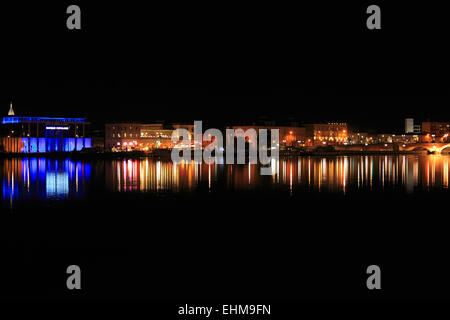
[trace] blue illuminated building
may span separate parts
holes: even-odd
[[[91,148],[91,138],[86,136],[86,125],[88,125],[85,118],[40,117],[19,117],[15,115],[11,105],[7,116],[2,118],[0,146],[0,150],[4,152],[15,153],[33,153],[62,152],[79,151],[86,148]]]
[[[2,124],[20,123],[23,122],[56,122],[54,121],[60,122],[73,123],[77,122],[81,123],[85,123],[85,118],[71,118],[49,117],[11,117],[7,116],[9,117],[3,117],[2,120]]]

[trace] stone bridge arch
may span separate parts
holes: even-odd
[[[446,145],[442,147],[441,146],[440,152],[446,154],[450,153],[450,144],[448,144]]]
[[[440,154],[443,150],[446,154],[449,150],[450,144],[436,143],[417,143],[419,144],[410,145],[404,148],[403,150],[407,151],[418,152],[423,152],[427,151],[427,152]]]
[[[410,151],[417,152],[430,152],[430,149],[425,146],[421,145],[423,146],[416,146],[410,149]]]

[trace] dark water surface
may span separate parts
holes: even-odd
[[[188,299],[251,299],[370,298],[407,298],[450,297],[446,289],[450,284],[450,280],[441,276],[450,270],[447,256],[450,243],[448,216],[449,210],[449,156],[402,155],[398,156],[363,156],[307,157],[284,159],[273,163],[272,175],[261,176],[257,165],[189,164],[175,165],[167,161],[148,159],[78,161],[69,159],[19,158],[0,160],[2,185],[0,227],[0,242],[5,253],[0,272],[6,276],[0,292],[1,296],[14,297],[69,298],[76,294],[82,298],[113,298]],[[83,290],[79,293],[68,292],[65,285],[67,265],[79,264],[83,272]],[[366,267],[377,263],[383,271],[381,293],[368,292],[365,285]]]
[[[24,158],[7,159],[1,160],[2,200],[3,206],[12,208],[16,203],[30,200],[64,200],[85,198],[87,193],[102,190],[106,192],[179,193],[194,193],[198,191],[218,192],[224,189],[231,191],[257,191],[261,189],[284,191],[293,196],[304,191],[345,194],[357,191],[382,191],[386,188],[408,193],[413,193],[418,190],[448,190],[449,182],[449,166],[450,156],[434,156],[403,155],[399,156],[350,156],[328,157],[303,157],[273,161],[272,176],[261,176],[258,165],[197,164],[193,163],[176,165],[169,161],[160,161],[149,158],[120,160],[79,161],[68,159]]]

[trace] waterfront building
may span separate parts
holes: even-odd
[[[426,134],[434,135],[436,137],[442,137],[449,134],[450,132],[450,122],[434,122],[428,121],[426,122],[422,122],[422,132]]]
[[[132,150],[147,151],[155,149],[170,149],[174,147],[175,143],[173,143],[171,138],[173,131],[179,128],[183,128],[189,131],[189,140],[186,144],[186,146],[190,146],[193,139],[193,125],[175,124],[166,126],[162,123],[152,123],[148,124],[142,123],[123,123],[111,123],[105,124],[105,149],[112,151],[130,151]]]
[[[422,131],[422,126],[419,124],[414,124],[414,132],[412,133],[416,134],[420,134]]]
[[[371,140],[373,138],[368,136],[370,135],[366,132],[352,132],[348,134],[348,139],[347,137],[348,144],[369,144]]]
[[[408,118],[406,119],[405,120],[405,133],[408,134],[417,134],[421,133],[421,125],[419,124],[415,124],[414,119],[412,118]]]
[[[278,126],[274,124],[269,125],[259,125],[239,126],[235,126],[227,127],[236,130],[241,129],[245,132],[249,129],[254,129],[258,135],[260,129],[264,129],[268,130],[268,135],[270,135],[270,129],[279,129],[279,143],[281,147],[300,147],[306,145],[306,130],[304,127],[294,126]],[[254,143],[250,137],[246,137],[246,142],[250,143]],[[236,137],[240,137],[237,134]]]
[[[391,140],[392,138],[392,143],[403,144],[409,144],[418,143],[420,140],[420,135],[416,134],[412,133],[414,134],[410,134],[392,135]]]
[[[385,143],[390,144],[394,143],[395,144],[408,144],[417,143],[421,141],[421,135],[412,133],[413,134],[397,134],[383,133],[381,134],[377,134],[373,136],[369,143],[372,144],[381,144]]]
[[[328,123],[324,123],[310,124],[305,125],[306,130],[307,142],[308,145],[332,145],[343,144],[347,143],[348,138],[349,134],[348,130],[347,123],[333,122]]]
[[[85,148],[91,148],[91,138],[86,138],[86,125],[88,125],[85,118],[40,117],[22,117],[16,116],[11,104],[7,117],[2,117],[1,128],[0,149],[2,152],[15,153],[37,153],[71,151],[79,151]]]
[[[414,133],[414,119],[412,118],[409,118],[405,119],[405,133]]]

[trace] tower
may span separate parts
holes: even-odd
[[[410,118],[406,118],[408,119],[405,119],[405,133],[414,133],[414,119]]]
[[[12,105],[12,101],[10,104],[10,108],[8,112],[8,116],[14,116],[15,115]]]

